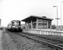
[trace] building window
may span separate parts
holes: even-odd
[[[31,28],[31,24],[30,23],[28,24],[29,28]]]
[[[47,25],[47,23],[38,23],[38,25]]]
[[[43,20],[39,19],[38,22],[43,22]]]

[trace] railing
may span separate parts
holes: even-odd
[[[50,29],[26,29],[22,31],[25,32],[37,34],[48,35],[52,35],[63,36],[63,31]]]

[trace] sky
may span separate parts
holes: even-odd
[[[52,22],[53,25],[57,25],[57,20],[55,19],[57,16],[57,7],[52,7],[54,6],[58,6],[58,18],[59,16],[60,20],[58,20],[58,25],[62,25],[63,25],[62,21],[63,21],[62,18],[63,20],[63,14],[62,16],[63,10],[63,9],[60,9],[60,4],[63,0],[0,0],[0,18],[2,19],[1,24],[3,26],[7,26],[10,21],[13,20],[21,20],[32,15],[38,16],[43,17],[41,16],[46,16],[46,17],[54,19]],[[61,8],[63,8],[63,2],[61,5]],[[60,10],[61,10],[61,11],[60,12]],[[60,17],[61,17],[61,18],[60,19]],[[62,23],[62,24],[61,24],[61,23]]]

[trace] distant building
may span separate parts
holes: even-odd
[[[26,18],[21,21],[24,21],[26,26],[27,24],[28,26],[28,28],[33,29],[47,29],[51,28],[51,23],[53,19],[47,18],[45,17],[47,16],[38,17],[40,16],[30,16]]]
[[[0,20],[0,28],[1,26],[1,18]]]

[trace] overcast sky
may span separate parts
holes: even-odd
[[[57,24],[57,20],[55,19],[57,16],[57,11],[56,13],[57,9],[56,7],[52,7],[54,6],[58,6],[58,17],[60,18],[60,2],[63,1],[63,0],[0,0],[0,8],[1,6],[0,11],[0,17],[2,20],[2,26],[7,26],[10,21],[13,20],[18,20],[16,19],[21,20],[25,18],[31,16],[29,15],[43,16],[47,16],[49,18],[53,18],[54,20],[53,19],[52,24],[56,24],[55,25]],[[61,7],[62,9],[63,6],[63,2]],[[59,22],[58,22],[60,26],[60,19]],[[63,14],[63,9],[62,12]],[[63,17],[63,15],[61,16]],[[63,23],[62,22],[62,24],[63,24]],[[63,18],[62,18],[62,19],[63,19]]]

